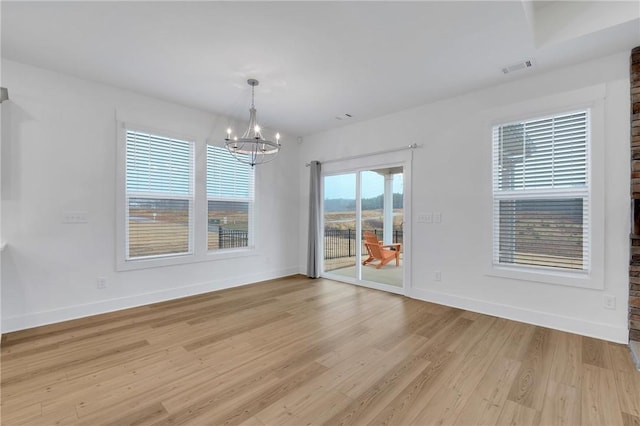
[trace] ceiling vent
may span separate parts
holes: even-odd
[[[533,64],[531,60],[524,60],[526,61],[519,62],[515,64],[503,67],[502,70],[503,74],[506,74],[530,68],[534,65]]]

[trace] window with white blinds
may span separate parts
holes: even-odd
[[[590,122],[588,109],[564,114],[493,126],[493,265],[533,268],[549,268],[568,271],[588,271],[590,266],[590,205],[589,174]]]
[[[126,247],[125,260],[186,254],[193,253],[194,153],[193,142],[140,132],[126,129],[126,230],[125,235]]]
[[[254,170],[250,165],[238,162],[224,147],[207,145],[207,170],[206,174],[208,213],[208,250],[230,249],[251,246],[253,241],[252,230],[254,195]]]

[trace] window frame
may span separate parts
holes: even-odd
[[[591,229],[590,212],[591,198],[590,194],[591,178],[591,160],[590,156],[591,140],[591,109],[583,109],[566,111],[559,114],[548,115],[530,118],[513,122],[505,122],[492,127],[493,137],[492,178],[493,228],[493,266],[521,269],[547,271],[553,273],[561,272],[573,274],[588,274],[591,267]],[[500,189],[500,183],[504,178],[503,170],[499,169],[504,150],[496,146],[496,129],[512,125],[531,123],[573,115],[584,114],[584,119],[586,131],[585,152],[585,159],[584,186],[553,186],[527,188],[526,172],[523,171],[523,187],[514,189]],[[583,222],[582,232],[583,236],[582,262],[586,267],[579,269],[563,268],[558,266],[540,265],[531,265],[515,263],[500,263],[501,252],[499,247],[501,242],[500,223],[502,218],[498,206],[501,201],[510,201],[514,202],[539,199],[554,200],[578,199],[582,199],[583,206],[586,200],[587,210],[582,212]],[[550,157],[556,156],[556,147],[551,152]],[[550,171],[552,175],[557,171],[553,166]],[[586,226],[583,224],[586,216]],[[527,168],[526,163],[522,169]]]
[[[487,247],[487,267],[486,275],[538,283],[594,289],[604,289],[604,283],[604,167],[605,122],[604,101],[605,89],[603,85],[598,85],[563,94],[554,95],[494,110],[494,119],[487,121],[487,134],[489,161],[489,205]],[[590,126],[588,130],[590,138],[587,148],[587,171],[589,206],[589,211],[584,213],[589,215],[589,267],[587,271],[545,267],[534,267],[518,265],[495,264],[494,259],[494,244],[497,240],[494,227],[494,161],[493,128],[496,126],[563,114],[588,109]],[[518,110],[518,114],[513,114],[512,110]],[[567,197],[572,191],[566,190]],[[554,105],[550,109],[547,105]]]
[[[124,128],[125,140],[125,231],[125,261],[129,262],[141,260],[150,260],[170,257],[187,256],[193,254],[195,250],[194,232],[195,230],[195,215],[194,211],[195,203],[195,142],[193,138],[189,138],[161,135],[156,132],[143,131],[138,129],[128,128]],[[147,135],[177,140],[189,144],[189,160],[190,164],[189,177],[189,193],[184,195],[162,193],[160,192],[143,192],[129,191],[126,187],[126,155],[127,133],[129,131]],[[159,200],[183,200],[188,202],[189,208],[188,218],[189,224],[188,228],[187,243],[188,247],[186,252],[141,256],[132,258],[130,255],[130,246],[127,239],[130,229],[130,213],[129,202],[132,198],[136,199]]]
[[[207,185],[209,162],[208,151],[210,146],[226,150],[225,147],[208,143],[205,148],[205,176],[207,177],[205,180],[206,210],[207,222],[206,235],[207,239],[206,243],[208,253],[212,255],[219,254],[239,252],[249,249],[255,249],[255,226],[254,222],[256,217],[255,213],[256,199],[256,193],[255,189],[256,183],[256,175],[255,167],[251,168],[252,175],[249,184],[249,191],[250,195],[247,197],[235,197],[213,196],[209,196]],[[241,247],[227,248],[209,249],[208,232],[208,227],[209,201],[223,201],[248,202],[248,213],[247,246]],[[237,161],[234,157],[232,161]]]
[[[261,255],[256,236],[253,235],[253,244],[247,247],[209,251],[207,244],[207,209],[208,204],[206,188],[206,146],[209,142],[205,139],[193,137],[178,132],[132,123],[117,117],[116,122],[117,143],[116,152],[116,188],[115,219],[116,231],[115,239],[116,247],[116,271],[126,271],[169,266],[201,262],[206,262]],[[188,141],[193,144],[192,158],[193,175],[193,199],[190,211],[192,223],[190,241],[191,253],[169,254],[128,259],[127,235],[128,227],[128,202],[126,183],[126,161],[127,157],[126,148],[127,130],[136,131],[164,137]],[[254,176],[253,216],[257,218],[257,211],[258,200],[256,188],[258,181],[257,175]],[[162,198],[172,198],[166,195]],[[217,144],[211,145],[222,146]]]

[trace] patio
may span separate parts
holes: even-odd
[[[362,266],[362,280],[390,285],[395,287],[402,288],[403,284],[403,255],[401,252],[400,259],[400,266],[396,267],[394,261],[377,270],[375,264],[371,265]],[[356,270],[355,257],[343,257],[334,259],[325,259],[325,271],[334,274],[354,278],[356,277]]]

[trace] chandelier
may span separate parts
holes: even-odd
[[[256,120],[256,109],[254,103],[254,89],[260,82],[255,79],[249,79],[247,82],[251,87],[252,94],[250,112],[249,124],[248,128],[241,137],[236,136],[232,136],[232,131],[229,127],[225,140],[226,146],[229,152],[239,161],[253,166],[271,161],[275,158],[281,147],[280,140],[280,134],[276,133],[275,138],[275,142],[265,139],[261,133],[261,129]]]

